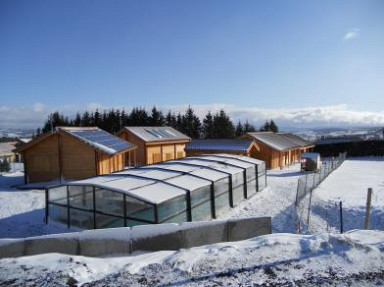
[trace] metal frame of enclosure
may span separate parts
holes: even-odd
[[[46,224],[50,220],[63,223],[70,227],[89,229],[117,227],[127,227],[144,224],[173,223],[207,220],[216,218],[244,200],[251,197],[266,187],[266,169],[265,162],[244,156],[224,154],[204,155],[168,161],[120,171],[109,174],[78,181],[69,182],[63,185],[46,188]]]

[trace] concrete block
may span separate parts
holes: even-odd
[[[128,226],[123,228],[116,228],[106,229],[90,230],[79,233],[79,239],[80,249],[79,254],[85,256],[95,257],[100,256],[118,254],[127,255],[131,253],[131,249],[130,245],[131,235],[130,229]]]
[[[258,236],[269,234],[271,233],[271,217],[262,217],[260,218],[254,218],[232,219],[227,221],[228,233],[228,241],[236,241],[243,240],[251,238]]]
[[[188,248],[210,244],[218,243],[227,241],[227,221],[209,221],[205,222],[188,222],[180,224],[181,230],[182,248]]]
[[[0,239],[0,258],[15,257],[24,256],[25,254],[25,244],[24,239]]]
[[[180,228],[178,224],[174,224],[170,223],[171,224],[149,225],[143,225],[132,227],[131,232],[131,251],[133,252],[141,250],[142,251],[149,251],[172,250],[177,250],[181,248],[181,243]]]
[[[25,255],[32,255],[48,253],[58,253],[74,255],[79,255],[79,245],[78,233],[69,233],[49,235],[44,236],[25,238]]]

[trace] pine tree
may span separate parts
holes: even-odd
[[[149,126],[149,117],[145,109],[141,108],[133,108],[131,112],[129,117],[130,125],[135,126]]]
[[[193,109],[189,106],[186,111],[184,116],[182,118],[182,130],[185,134],[194,139],[196,139],[200,138],[201,123],[199,118],[195,115]]]
[[[257,131],[256,130],[254,126],[247,121],[249,120],[246,120],[244,124],[244,133],[253,132]]]
[[[244,133],[244,129],[242,124],[240,120],[239,120],[237,125],[236,127],[235,134],[236,132],[236,137],[239,137],[243,135]]]
[[[66,118],[61,114],[57,111],[55,112],[50,114],[45,122],[41,131],[42,133],[53,132],[57,126],[68,126],[69,124],[68,118]]]
[[[85,111],[82,116],[81,121],[81,126],[82,126],[86,127],[91,125],[91,117],[88,111]]]
[[[203,120],[202,134],[205,139],[213,139],[214,137],[214,126],[213,117],[210,111],[208,111],[208,112],[204,119]]]
[[[79,112],[77,112],[74,120],[73,121],[73,125],[79,127],[81,124],[81,117]]]
[[[278,128],[274,121],[271,119],[269,124],[270,130],[271,131],[275,133],[278,133]]]
[[[4,159],[0,159],[0,171],[3,172],[9,172],[10,170],[10,165],[7,159],[8,158],[2,158]]]
[[[169,110],[165,118],[165,124],[168,126],[170,126],[177,129],[177,123],[176,116],[170,111]]]
[[[151,117],[149,119],[150,122],[148,123],[152,126],[164,126],[165,124],[165,120],[163,115],[162,112],[157,110],[155,106],[152,109],[151,113]]]
[[[213,120],[214,124],[214,138],[219,139],[231,139],[235,138],[235,127],[233,123],[223,109],[222,109],[217,113],[216,113]]]

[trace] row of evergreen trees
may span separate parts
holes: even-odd
[[[235,126],[230,118],[223,109],[215,113],[208,112],[202,122],[191,107],[188,107],[184,114],[179,113],[175,114],[170,111],[164,116],[162,112],[155,107],[149,112],[142,108],[132,108],[132,112],[128,113],[124,110],[114,109],[90,112],[86,111],[83,114],[77,113],[74,118],[69,118],[58,112],[55,112],[49,115],[42,128],[37,129],[37,135],[51,131],[57,126],[96,126],[111,133],[115,133],[125,126],[170,126],[187,135],[195,139],[203,138],[206,139],[232,139],[240,136],[248,132],[252,132],[257,131],[255,127],[247,121],[243,122],[239,121]],[[263,131],[269,131],[278,132],[278,128],[273,120],[269,120],[258,130]]]

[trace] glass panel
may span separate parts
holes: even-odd
[[[187,220],[187,216],[186,212],[184,212],[178,215],[174,216],[173,217],[163,221],[160,223],[177,223],[186,222]]]
[[[217,196],[223,193],[227,193],[228,195],[229,189],[229,180],[228,178],[224,178],[224,179],[219,180],[214,183],[214,190],[215,196]]]
[[[256,192],[256,181],[254,178],[254,180],[247,182],[247,197],[249,198],[255,194]]]
[[[223,193],[215,198],[215,204],[216,212],[216,216],[219,216],[225,213],[230,209],[229,198],[228,191],[227,193]]]
[[[258,178],[259,189],[257,190],[259,191],[263,190],[266,186],[266,176],[264,175],[260,176]]]
[[[65,207],[58,206],[51,204],[49,204],[49,219],[53,220],[54,221],[62,223],[66,225],[67,225],[68,221],[67,212],[67,208]]]
[[[92,229],[94,228],[93,223],[93,212],[87,211],[82,211],[70,208],[70,225],[73,226],[86,229]]]
[[[96,214],[96,228],[107,228],[124,227],[124,220],[120,218],[98,214]]]
[[[130,227],[136,226],[139,225],[146,225],[150,223],[147,223],[139,221],[131,220],[127,220],[127,226]]]
[[[233,188],[237,187],[241,185],[243,185],[244,181],[244,179],[243,172],[242,172],[232,175],[232,184]]]
[[[255,166],[251,167],[246,169],[246,175],[247,181],[250,181],[255,179],[256,177],[256,173],[255,175],[256,171]]]
[[[192,216],[192,220],[195,221],[210,219],[212,218],[211,205],[211,199],[210,186],[206,186],[208,187],[203,187],[199,189],[192,192],[191,193]]]
[[[180,222],[187,221],[186,208],[187,210],[186,197],[187,196],[180,196],[176,198],[161,204],[158,207],[159,222]],[[172,218],[176,218],[173,221]],[[183,217],[183,220],[179,219]]]
[[[69,194],[70,206],[77,207],[85,209],[93,210],[93,187],[91,186],[68,186]]]
[[[244,186],[242,185],[239,186],[233,189],[232,193],[233,197],[233,203],[235,207],[238,203],[240,203],[244,198]]]
[[[211,206],[210,200],[206,202],[197,206],[193,207],[192,212],[192,220],[195,221],[200,221],[212,219]]]
[[[123,194],[109,190],[96,188],[95,195],[96,193],[96,210],[99,211],[106,213],[111,214],[122,216],[124,216],[124,199]]]
[[[145,203],[129,196],[126,196],[126,200],[127,210],[126,216],[131,217],[138,219],[143,219],[155,222],[155,213],[154,206],[150,204]]]
[[[61,187],[50,188],[48,191],[49,201],[52,202],[63,204],[67,205],[67,191],[66,186],[59,186]]]

